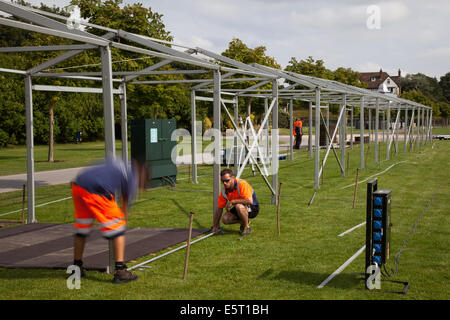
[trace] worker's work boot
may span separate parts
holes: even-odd
[[[125,268],[120,270],[116,270],[114,274],[114,278],[113,283],[120,284],[136,280],[138,277],[138,276],[128,271],[126,267]]]
[[[83,262],[80,260],[74,260],[74,265],[78,267],[79,269],[80,274],[79,272],[80,277],[85,277],[86,275],[86,270],[83,266]],[[72,275],[76,274],[76,272],[74,269],[72,272]]]
[[[241,225],[240,230],[240,235],[243,236],[249,235],[251,234],[250,221],[247,227],[245,227]]]

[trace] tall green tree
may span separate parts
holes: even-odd
[[[415,74],[408,74],[404,77],[400,78],[400,84],[402,88],[402,91],[410,91],[414,90],[422,92],[432,100],[436,102],[441,101],[445,101],[445,96],[444,98],[443,90],[439,84],[438,80],[421,73]]]
[[[433,114],[436,115],[440,115],[440,111],[438,106],[436,102],[434,101],[428,96],[421,91],[417,90],[411,90],[409,91],[405,91],[401,93],[399,97],[402,98],[416,102],[424,105],[429,106],[433,109]]]
[[[445,75],[440,78],[439,85],[441,87],[443,95],[447,102],[450,103],[450,72],[447,72]]]
[[[363,88],[367,86],[359,80],[359,73],[349,68],[340,67],[333,71],[325,67],[324,61],[320,59],[316,60],[311,56],[310,56],[304,60],[299,61],[294,57],[291,58],[288,64],[285,68],[285,71],[289,71],[303,75],[319,78],[330,80],[334,80],[345,84]],[[331,113],[338,113],[338,106],[331,103],[330,108]],[[299,103],[300,107],[304,107],[308,104],[304,103]],[[292,84],[292,81],[287,81],[287,83]]]
[[[89,20],[91,23],[115,29],[121,29],[133,33],[164,40],[172,40],[170,32],[166,30],[165,26],[162,20],[163,15],[153,11],[150,7],[146,8],[140,3],[129,4],[123,5],[123,0],[110,0],[106,1],[96,0],[72,0],[70,5],[76,5],[80,8],[81,16]],[[102,30],[89,30],[94,33],[102,34]]]
[[[73,142],[76,130],[82,130],[84,140],[94,140],[103,138],[103,112],[101,95],[81,93],[59,93],[33,92],[35,144],[51,143],[51,131],[56,142]],[[165,40],[172,40],[170,33],[165,27],[161,19],[162,15],[155,12],[139,3],[123,5],[122,1],[106,1],[78,0],[71,3],[80,7],[82,16],[93,23],[116,29],[120,29],[134,33]],[[145,117],[176,118],[181,126],[189,125],[189,91],[186,85],[134,85],[128,84],[128,114],[130,119]],[[8,79],[0,82],[0,145],[21,143],[25,143],[24,90],[23,76],[0,74],[1,79]],[[14,46],[31,46],[69,44],[76,43],[70,40],[8,27],[0,26],[0,43],[3,47]],[[63,72],[101,71],[101,60],[98,50],[87,50],[74,57],[49,68],[44,71]],[[61,52],[44,51],[46,52],[12,53],[0,54],[0,65],[4,68],[26,70],[61,54]],[[113,71],[124,71],[141,70],[161,60],[112,48]],[[33,84],[99,87],[98,81],[45,78],[33,78]],[[141,76],[136,80],[161,80],[184,79],[182,75],[169,75],[165,76]],[[66,10],[55,6],[51,7],[41,4],[39,9],[62,15],[68,16]],[[118,99],[114,96],[116,124],[120,122],[120,113]],[[90,33],[103,34],[107,32],[88,27]],[[168,64],[163,70],[173,70]],[[113,39],[127,44],[123,39]],[[52,158],[50,149],[48,159]],[[49,119],[53,113],[54,119]],[[26,4],[21,0],[19,4]]]
[[[309,76],[331,80],[334,79],[333,72],[325,67],[324,62],[322,59],[316,60],[310,55],[306,60],[302,60],[298,61],[295,57],[292,57],[289,62],[285,69],[287,71],[298,73],[304,75]]]
[[[246,64],[255,63],[278,69],[282,68],[277,62],[275,58],[271,57],[266,54],[267,48],[264,46],[258,46],[254,48],[250,48],[241,40],[237,38],[233,38],[229,43],[227,49],[221,54],[224,56]],[[264,109],[264,101],[256,101],[250,97],[245,98],[240,98],[239,106],[246,105],[246,114],[249,115],[253,113],[260,115]],[[239,88],[246,88],[257,83],[258,82],[249,80],[248,82],[225,85],[223,86],[236,89]],[[270,83],[269,85],[261,86],[260,89],[269,89],[273,86]],[[240,113],[244,112],[240,109]]]
[[[70,3],[80,6],[81,15],[92,23],[115,29],[119,29],[153,38],[170,41],[172,37],[162,21],[163,15],[143,6],[141,3],[123,5],[123,0],[112,0],[104,2],[97,0],[74,0]],[[157,85],[128,85],[128,115],[130,119],[143,118],[175,118],[179,126],[188,126],[190,121],[189,100],[189,94],[187,85],[169,85],[159,84]],[[112,49],[113,71],[140,70],[150,66],[159,61],[159,59],[128,52]],[[142,76],[135,80],[168,80],[183,79],[183,75],[167,75],[163,76]],[[158,70],[175,70],[168,65]],[[94,33],[101,34],[98,30],[88,30]],[[116,111],[116,118],[119,122],[119,113]],[[121,39],[122,44],[128,42]]]

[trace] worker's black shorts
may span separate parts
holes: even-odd
[[[255,218],[259,212],[259,205],[247,205],[248,217],[251,219]],[[230,212],[239,218],[237,211],[235,207],[232,207],[230,210]]]

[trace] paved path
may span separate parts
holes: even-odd
[[[35,172],[35,186],[37,187],[60,184],[68,183],[74,179],[78,173],[83,167],[79,168],[73,168],[48,171]],[[0,176],[0,193],[21,190],[24,184],[26,185],[27,181],[27,174],[14,174],[16,175]],[[289,139],[289,135],[283,135],[279,137],[280,143],[280,152],[285,153],[288,149]],[[212,156],[208,152],[203,154],[198,154],[197,159],[198,163],[212,163]],[[178,164],[191,164],[191,156],[189,153],[188,155],[180,156],[176,159]],[[303,135],[301,147],[305,147],[308,143],[308,135]],[[315,137],[313,134],[312,140],[313,146]],[[398,139],[402,139],[402,135],[400,134]],[[354,136],[359,136],[359,134],[355,134]],[[382,137],[380,133],[380,142]],[[351,137],[348,134],[348,139]]]
[[[63,169],[48,171],[35,172],[35,187],[38,187],[52,185],[68,183],[74,179],[80,170],[84,169],[84,166],[79,168],[75,168]],[[14,174],[16,175],[0,176],[0,193],[12,191],[21,190],[24,184],[27,184],[27,174]]]

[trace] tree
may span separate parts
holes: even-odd
[[[302,60],[298,61],[295,57],[292,57],[289,62],[285,69],[287,71],[298,73],[303,75],[315,77],[320,78],[333,80],[334,78],[332,71],[328,69],[324,66],[324,60],[316,60],[310,55],[306,60]]]
[[[443,95],[449,104],[450,102],[450,72],[449,72],[440,78],[439,85],[441,87]]]
[[[367,84],[364,83],[359,81],[360,73],[349,68],[338,67],[333,73],[333,80],[349,85],[355,86],[357,87],[366,88]]]
[[[295,57],[292,57],[289,62],[285,69],[287,71],[297,73],[303,75],[324,79],[337,81],[345,84],[364,88],[368,86],[359,81],[359,73],[349,68],[340,67],[333,71],[325,67],[324,61],[320,59],[316,60],[310,55],[306,60],[302,60],[298,61]],[[339,109],[337,105],[330,104],[330,113],[337,113]],[[299,106],[306,107],[306,103],[302,102]],[[293,84],[291,80],[286,83]],[[301,85],[297,88],[303,88]]]
[[[432,107],[433,111],[433,116],[439,116],[445,119],[448,119],[450,108],[449,100],[450,90],[450,72],[440,78],[439,83],[436,78],[429,77],[421,73],[413,74],[408,74],[405,78],[401,78],[400,83],[402,87],[402,91],[401,97],[407,99]]]
[[[415,74],[408,74],[404,77],[400,78],[400,86],[402,87],[402,91],[410,91],[414,90],[419,91],[423,93],[435,102],[441,101],[445,101],[445,98],[443,94],[443,91],[436,78],[432,78],[425,75],[421,73]]]
[[[110,0],[103,2],[100,0],[72,0],[71,5],[77,5],[80,9],[82,18],[88,18],[90,23],[96,24],[114,29],[121,29],[133,33],[169,41],[173,40],[166,28],[162,20],[163,15],[152,11],[150,7],[146,8],[140,3],[128,4],[121,8],[124,0]],[[103,31],[93,30],[88,31],[101,35]]]
[[[103,138],[103,112],[101,95],[82,93],[60,93],[56,95],[43,92],[33,92],[34,121],[35,144],[49,143],[49,159],[52,159],[51,144],[53,131],[55,141],[64,143],[73,141],[77,130],[83,130],[84,141],[94,140]],[[123,5],[122,1],[114,0],[103,2],[99,0],[78,0],[71,3],[80,7],[82,16],[93,23],[165,40],[172,39],[161,20],[162,15],[144,7],[140,3]],[[128,113],[130,120],[141,116],[152,117],[173,117],[182,125],[189,125],[190,113],[186,107],[189,103],[189,92],[187,86],[177,85],[168,86],[164,85],[128,85]],[[0,74],[0,84],[0,145],[25,143],[24,83],[22,76]],[[74,44],[75,41],[9,27],[0,26],[0,43],[1,47]],[[61,54],[59,51],[46,51],[42,52],[33,52],[0,54],[0,65],[4,68],[26,70]],[[101,71],[101,62],[98,50],[87,50],[50,68],[52,72]],[[122,51],[112,48],[113,71],[142,70],[160,60],[135,53]],[[98,82],[86,80],[77,80],[35,77],[32,84],[45,84],[69,86],[84,86],[88,87],[99,86]],[[142,76],[138,80],[184,79],[183,75],[168,75],[166,76]],[[62,15],[69,16],[66,11],[55,6],[51,7],[42,4],[39,9]],[[119,108],[115,107],[115,120],[119,123],[120,115]],[[89,33],[104,34],[104,31],[88,28]],[[169,64],[160,70],[171,70]],[[119,105],[115,96],[115,106]],[[21,0],[19,4],[26,4]],[[123,43],[128,42],[120,38]],[[50,120],[53,113],[54,119]]]
[[[433,109],[433,114],[437,116],[438,115],[440,114],[439,107],[438,109],[437,105],[432,99],[422,92],[417,90],[409,90],[411,91],[402,92],[399,97],[402,98],[416,102],[424,105],[429,106]]]
[[[234,38],[229,43],[227,49],[221,54],[224,56],[246,64],[256,63],[281,70],[281,66],[276,62],[275,58],[271,57],[266,54],[267,48],[264,46],[258,46],[253,49],[249,47],[238,38]],[[239,98],[244,100],[244,102],[247,107],[247,112],[248,116],[252,113],[251,109],[253,108],[253,112],[260,114],[262,113],[264,106],[262,101],[259,101],[252,106],[254,99],[250,97],[248,98]],[[250,87],[258,82],[249,80],[248,82],[225,85],[227,87],[236,89]],[[260,89],[270,89],[272,85],[270,83],[269,85],[261,86]],[[240,102],[239,105],[243,105]]]

